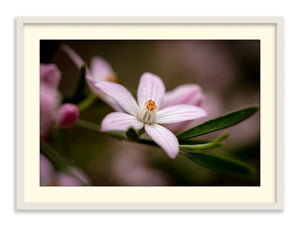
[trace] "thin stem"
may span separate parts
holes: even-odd
[[[90,122],[80,119],[79,118],[76,122],[76,126],[91,130],[98,132],[100,132],[100,126],[94,123]]]
[[[191,150],[194,152],[196,151],[200,151],[201,152],[203,150],[215,147],[220,145],[220,141],[221,142],[226,139],[229,135],[228,131],[216,139],[210,142],[203,144],[187,145],[180,145],[180,148]]]
[[[91,122],[86,121],[81,119],[77,120],[76,126],[94,131],[98,132],[98,133],[107,135],[118,139],[125,140],[130,142],[134,142],[134,141],[128,139],[128,138],[125,133],[117,132],[101,132],[100,130],[100,126]],[[185,145],[179,145],[180,149],[185,149],[192,150],[193,152],[218,146],[220,142],[227,138],[229,134],[230,133],[224,133],[223,135],[216,139],[211,142],[203,143],[200,140],[201,144]],[[158,145],[151,139],[143,136],[138,138],[135,142],[145,144],[158,147]],[[139,133],[143,133],[143,130],[140,130]]]
[[[139,138],[144,132],[145,134],[145,128],[144,127],[141,129],[136,131]]]
[[[79,103],[78,102],[77,106],[80,112],[81,111],[82,111],[86,109],[96,100],[96,96],[92,93],[90,93],[86,98]]]
[[[125,133],[117,132],[101,132],[100,130],[100,126],[94,123],[90,122],[80,119],[78,119],[76,123],[76,126],[87,129],[97,132],[101,134],[107,135],[118,139],[129,141]],[[158,146],[149,138],[145,137],[141,137],[137,140],[138,143],[149,144],[147,145]]]

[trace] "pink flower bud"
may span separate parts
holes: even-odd
[[[60,108],[58,112],[57,119],[57,123],[59,127],[65,128],[69,128],[73,127],[79,115],[79,111],[77,106],[76,105],[67,103],[68,104],[63,104]]]
[[[40,78],[41,84],[47,85],[53,88],[57,89],[60,81],[61,75],[61,74],[59,70],[56,65],[52,64],[41,64],[40,67]]]

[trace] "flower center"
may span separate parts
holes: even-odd
[[[144,105],[146,110],[150,112],[155,111],[157,108],[155,101],[152,100],[148,100]]]
[[[155,101],[151,100],[146,101],[144,105],[144,108],[141,108],[137,114],[137,118],[142,122],[147,123],[154,123],[156,120],[156,112],[157,106],[155,102]]]

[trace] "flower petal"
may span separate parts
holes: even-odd
[[[158,123],[166,124],[175,123],[191,120],[203,117],[207,115],[206,111],[201,108],[195,106],[189,105],[177,105],[169,107],[168,107],[161,110],[157,112],[157,116],[156,121]]]
[[[99,81],[107,80],[107,78],[113,74],[113,71],[110,65],[103,59],[97,56],[96,56],[91,59],[91,65],[90,67],[91,75],[97,83]]]
[[[147,73],[149,72],[143,74],[140,80],[137,93],[138,102],[139,106],[143,107],[147,100],[154,100],[158,108],[159,108],[165,93],[165,87],[163,82],[160,77],[157,76],[151,73]]]
[[[179,151],[179,145],[178,141],[176,137],[172,132],[165,128],[157,124],[146,124],[145,126],[145,130],[150,137],[161,147],[162,147],[171,158],[175,158]]]
[[[110,97],[114,99],[123,110],[128,113],[135,116],[138,112],[139,108],[136,102],[136,101],[130,92],[123,86],[119,84],[114,83],[105,81],[95,83],[95,87],[99,88],[103,93]]]
[[[205,100],[205,96],[201,93],[197,93],[197,94],[193,96],[187,104],[196,106],[201,107],[203,104]]]
[[[72,60],[79,69],[85,64],[84,60],[72,49],[68,46],[66,45],[62,45],[61,48]]]
[[[86,80],[89,87],[96,96],[97,96],[105,102],[116,111],[123,112],[123,110],[122,109],[114,99],[104,94],[99,88],[95,86],[96,82],[94,80],[91,76],[87,74],[86,76]]]
[[[173,105],[186,104],[200,106],[204,98],[202,91],[200,86],[196,84],[185,84],[177,87],[171,91],[166,92],[163,102],[162,107],[175,106]]]
[[[123,110],[114,99],[104,94],[102,94],[102,100],[107,104],[113,109],[116,111],[120,112],[124,112]]]
[[[121,112],[115,112],[108,114],[103,120],[101,124],[101,131],[126,131],[131,127],[132,127],[137,130],[143,128],[144,124],[141,122],[134,116]]]

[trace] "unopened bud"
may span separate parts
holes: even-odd
[[[76,105],[67,103],[68,104],[63,104],[60,108],[58,112],[57,121],[58,126],[62,128],[69,128],[73,127],[76,122],[77,118],[78,120],[79,112],[78,108]]]
[[[40,67],[40,78],[41,84],[47,85],[54,88],[57,88],[61,78],[61,74],[59,70],[56,65],[52,64],[41,64]]]

